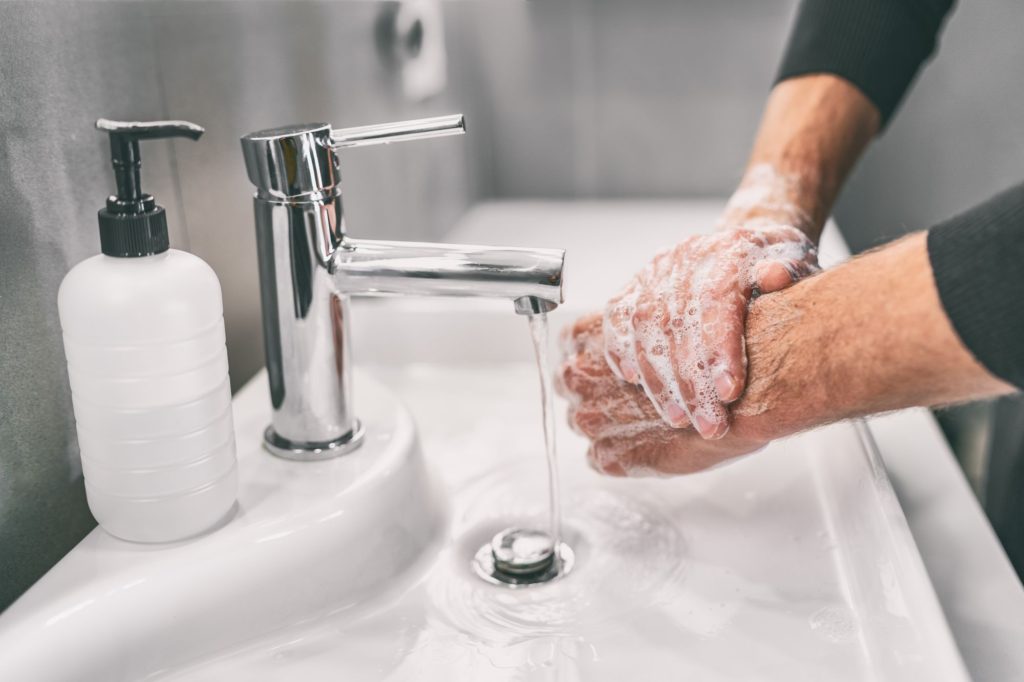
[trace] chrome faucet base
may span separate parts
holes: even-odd
[[[275,456],[294,461],[316,461],[332,459],[353,452],[361,445],[365,432],[361,423],[357,419],[353,430],[340,438],[325,442],[317,443],[292,441],[277,434],[272,425],[267,427],[264,433],[264,447]]]

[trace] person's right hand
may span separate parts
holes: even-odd
[[[746,381],[745,324],[747,308],[753,296],[780,290],[818,270],[816,246],[793,223],[794,210],[780,213],[777,206],[768,206],[772,211],[752,218],[750,208],[738,213],[732,201],[720,230],[712,234],[691,237],[653,259],[604,310],[604,335],[607,362],[619,378],[642,387],[667,425],[678,428],[692,424],[703,438],[721,438],[729,429],[727,406],[742,394]],[[768,200],[777,201],[769,191],[764,193]]]

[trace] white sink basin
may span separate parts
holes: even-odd
[[[264,376],[258,376],[234,399],[242,491],[237,515],[223,527],[203,538],[169,547],[130,546],[96,530],[0,618],[0,670],[6,680],[559,680],[686,679],[715,680],[966,680],[965,673],[884,470],[850,425],[837,425],[777,444],[730,467],[677,480],[608,480],[584,466],[584,443],[559,420],[566,537],[577,553],[577,568],[558,583],[517,591],[486,584],[470,571],[470,557],[493,532],[514,523],[543,527],[547,511],[537,382],[525,320],[512,315],[509,303],[395,300],[358,302],[352,314],[356,362],[371,367],[357,377],[355,405],[368,430],[367,442],[351,456],[317,464],[279,461],[259,449],[260,434],[270,416]],[[631,215],[625,208],[568,214],[515,210],[502,218],[522,226],[513,242],[570,247],[569,296],[578,302],[551,315],[556,327],[596,304],[652,251],[711,221],[718,207],[708,203],[681,215],[668,210]],[[477,215],[452,239],[491,242]],[[637,237],[621,245],[611,241],[628,217]],[[407,402],[420,428],[421,449],[409,414],[372,374]]]

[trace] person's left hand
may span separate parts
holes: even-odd
[[[721,439],[705,440],[692,428],[672,428],[664,422],[642,388],[618,379],[606,363],[601,315],[597,314],[582,318],[564,332],[562,341],[565,359],[556,377],[556,390],[570,402],[569,424],[592,441],[587,458],[592,467],[603,473],[616,476],[668,475],[692,473],[709,468],[733,458],[756,451],[766,444],[767,440],[750,433],[740,421]]]

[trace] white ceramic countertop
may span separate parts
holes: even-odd
[[[925,409],[911,409],[872,419],[870,424],[930,576],[968,670],[976,682],[1007,682],[1021,679],[1024,669],[1024,589],[933,416]],[[633,263],[638,252],[652,254],[689,233],[708,230],[721,209],[721,200],[654,202],[566,202],[532,201],[486,203],[474,208],[448,236],[445,241],[567,248],[566,286],[568,303],[593,306],[621,286],[618,269],[632,270],[643,263]],[[821,261],[827,266],[849,257],[849,251],[835,226],[830,224],[822,238]],[[607,247],[609,259],[592,262],[573,262],[571,254],[585,249],[592,253],[597,235],[622,235]],[[614,274],[607,265],[615,260]]]

